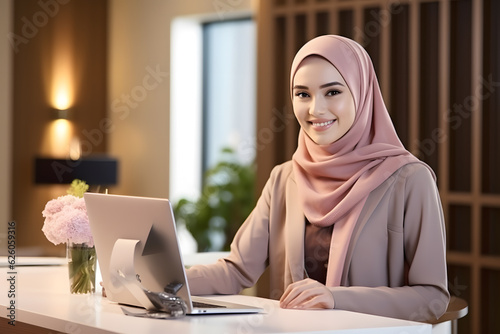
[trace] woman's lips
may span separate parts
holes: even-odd
[[[325,130],[332,126],[332,124],[337,120],[330,120],[326,121],[309,121],[313,128],[317,130]]]

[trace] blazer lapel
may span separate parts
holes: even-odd
[[[375,210],[382,199],[388,188],[390,188],[394,181],[394,178],[391,177],[384,182],[380,186],[370,193],[361,212],[355,227],[352,233],[348,248],[344,265],[342,277],[341,282],[341,286],[349,286],[348,277],[349,269],[355,246],[364,226],[365,226],[374,210]]]
[[[302,207],[298,197],[298,190],[295,181],[291,175],[287,180],[286,189],[286,205],[285,228],[286,237],[285,246],[289,276],[293,280],[290,282],[284,282],[287,284],[301,280],[305,278],[304,259],[304,239],[305,219]]]

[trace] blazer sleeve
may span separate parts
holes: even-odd
[[[208,265],[194,265],[186,271],[190,292],[195,295],[220,294],[238,294],[242,289],[250,287],[255,284],[266,268],[268,259],[269,229],[270,196],[275,183],[276,175],[276,167],[271,174],[254,209],[238,230],[231,244],[229,255],[225,258],[219,259],[216,263]]]
[[[445,248],[445,227],[441,203],[436,185],[428,169],[423,167],[414,169],[414,172],[406,176],[404,183],[404,214],[403,221],[406,285],[397,287],[369,287],[355,286],[330,288],[335,299],[335,308],[359,312],[417,321],[426,321],[438,319],[446,310],[450,297],[447,286],[447,280]]]

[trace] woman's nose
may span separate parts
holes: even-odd
[[[315,116],[324,115],[326,112],[326,104],[324,100],[320,98],[314,97],[311,103],[311,106],[309,110],[309,114],[313,116]]]

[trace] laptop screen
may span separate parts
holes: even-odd
[[[137,240],[134,258],[129,260],[134,263],[134,269],[143,287],[154,292],[164,291],[164,287],[172,283],[182,283],[182,287],[177,293],[187,304],[190,312],[191,304],[191,299],[177,239],[176,230],[172,208],[170,202],[166,199],[127,196],[92,193],[85,193],[84,196],[91,229],[95,244],[97,256],[107,296],[111,300],[119,303],[138,306],[143,306],[123,285],[117,283],[116,274],[110,268],[110,262],[114,246],[117,240]]]

